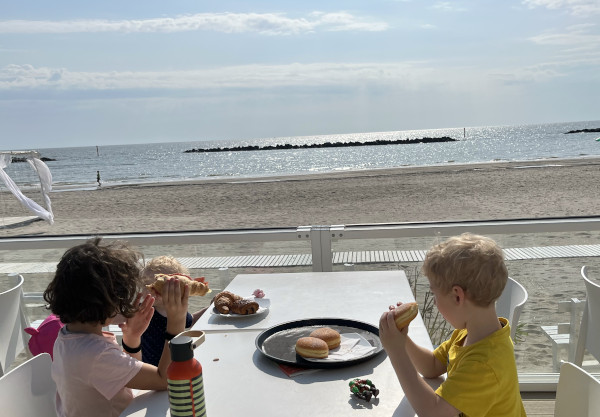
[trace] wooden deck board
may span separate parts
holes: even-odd
[[[555,392],[523,392],[521,394],[525,410],[528,417],[554,417],[555,396]]]

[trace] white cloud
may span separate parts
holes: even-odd
[[[557,49],[552,54],[555,66],[560,67],[576,67],[587,66],[591,68],[600,68],[600,34],[594,33],[595,24],[581,24],[569,26],[560,31],[550,32],[546,32],[530,38],[531,41],[543,47]]]
[[[280,87],[353,86],[367,83],[378,84],[398,83],[409,89],[416,88],[431,76],[432,70],[421,63],[393,63],[389,64],[371,63],[317,63],[311,64],[265,65],[245,65],[193,71],[143,72],[77,72],[60,69],[42,67],[38,68],[28,65],[10,65],[0,68],[0,90],[27,89],[84,90],[178,89],[182,90],[222,88],[275,88]]]
[[[40,21],[12,20],[0,21],[0,33],[48,33],[52,34],[88,32],[92,33],[103,32],[177,32],[202,30],[229,33],[240,33],[253,32],[270,35],[285,35],[306,33],[319,30],[326,31],[383,31],[388,29],[388,25],[384,22],[356,16],[346,12],[327,13],[321,12],[313,12],[306,16],[293,18],[281,13],[206,13],[174,17],[139,20],[97,20]]]
[[[491,77],[510,84],[536,82],[545,82],[555,78],[566,77],[570,76],[573,71],[589,69],[600,68],[600,35],[592,32],[596,24],[584,24],[572,25],[558,31],[549,31],[529,38],[530,41],[544,48],[550,48],[552,52],[545,61],[532,65],[513,69],[509,71],[499,71],[492,73]]]
[[[552,64],[542,64],[505,72],[496,72],[490,73],[490,78],[500,81],[505,84],[511,85],[512,84],[521,84],[545,82],[549,81],[553,79],[565,76],[565,74],[558,69],[556,65]]]
[[[364,63],[320,63],[304,64],[296,63],[280,65],[244,65],[185,71],[141,71],[79,72],[58,68],[36,67],[29,65],[10,65],[0,68],[0,91],[31,92],[57,91],[62,92],[113,92],[124,95],[153,94],[152,91],[160,92],[169,91],[176,95],[202,91],[207,92],[246,91],[286,88],[345,88],[354,89],[363,87],[388,90],[396,88],[406,91],[416,91],[432,88],[449,91],[469,91],[476,86],[484,86],[495,81],[511,84],[546,82],[552,79],[568,76],[570,70],[580,65],[600,65],[600,54],[582,54],[571,56],[565,55],[555,60],[518,68],[481,68],[470,66],[456,67],[430,62]]]
[[[440,11],[449,12],[460,12],[468,10],[455,2],[451,2],[447,1],[449,2],[438,2],[432,5],[431,8],[432,9]]]
[[[565,9],[571,14],[578,16],[585,17],[589,16],[591,14],[596,14],[600,13],[600,2],[596,0],[523,0],[523,3],[531,8],[540,7],[544,7],[553,10]]]
[[[530,38],[530,40],[539,45],[552,45],[569,46],[574,45],[587,48],[585,49],[595,49],[600,48],[600,35],[589,32],[596,26],[593,24],[580,24],[567,27],[563,32],[547,32]]]

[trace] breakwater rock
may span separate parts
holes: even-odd
[[[15,163],[22,162],[27,162],[27,158],[19,157],[12,157],[11,160],[11,162]],[[56,159],[45,157],[41,157],[40,160],[44,162],[51,161],[56,161]]]
[[[315,144],[304,144],[298,145],[288,144],[284,144],[260,146],[246,146],[232,147],[210,148],[201,148],[186,150],[185,153],[192,153],[197,152],[201,153],[208,152],[250,151],[265,150],[292,149],[323,148],[359,146],[372,146],[379,145],[402,144],[427,143],[442,142],[454,142],[458,140],[448,137],[433,138],[425,137],[418,139],[381,140],[362,142],[327,142]]]
[[[565,134],[578,133],[593,133],[600,132],[600,128],[593,128],[591,129],[572,130],[571,131],[565,132]]]

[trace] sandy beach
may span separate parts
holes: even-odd
[[[474,220],[582,216],[599,215],[598,188],[600,181],[600,157],[570,160],[550,160],[535,162],[474,164],[433,167],[387,169],[298,176],[199,181],[195,182],[122,186],[86,191],[53,192],[51,196],[55,219],[53,227],[41,221],[18,227],[0,229],[0,238],[12,236],[86,234],[278,227],[295,227],[299,225],[381,223],[456,220]],[[600,272],[600,259],[588,258],[544,259],[508,263],[510,275],[526,286],[530,298],[521,317],[526,333],[525,342],[516,346],[520,368],[536,370],[548,369],[551,359],[551,346],[539,329],[540,324],[554,324],[569,318],[557,314],[557,302],[574,297],[584,298],[586,293],[578,271],[584,263]],[[598,244],[600,231],[588,231],[569,236],[558,235],[536,236],[535,244],[514,236],[514,246],[550,246],[562,244]],[[1,217],[28,215],[3,187]],[[27,251],[0,251],[0,262],[26,262]],[[223,287],[238,271],[230,271],[218,283]],[[49,277],[40,275],[34,280],[38,291]],[[45,262],[62,251],[43,254]],[[374,268],[396,268],[398,265],[378,265]]]
[[[53,227],[41,221],[24,227],[0,230],[0,236],[81,234],[250,228],[327,224],[342,224],[547,217],[599,215],[596,189],[600,175],[600,158],[587,158],[572,160],[550,160],[535,162],[478,164],[372,170],[284,177],[279,177],[123,186],[86,191],[52,192],[51,197],[56,221]],[[28,215],[3,187],[1,216]]]

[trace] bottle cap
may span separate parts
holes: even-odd
[[[180,362],[189,360],[193,358],[193,353],[192,338],[188,336],[177,336],[170,341],[169,344],[171,355],[171,360],[175,362]]]

